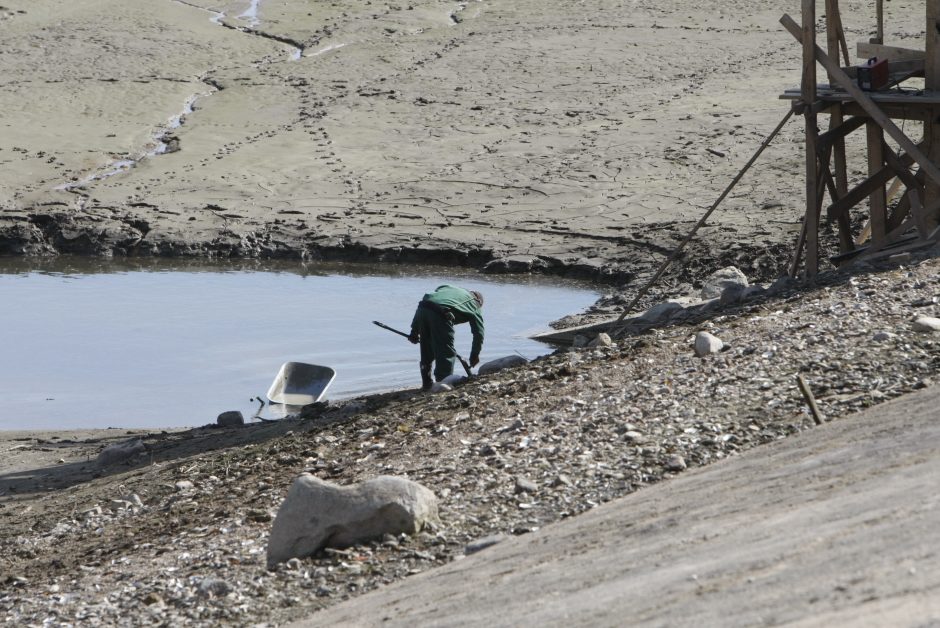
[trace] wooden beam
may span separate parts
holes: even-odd
[[[874,57],[881,59],[886,59],[890,62],[895,61],[906,61],[925,60],[926,51],[886,45],[862,42],[857,42],[857,56],[861,59],[868,59]]]
[[[855,100],[871,117],[873,121],[892,137],[906,153],[910,154],[930,179],[940,184],[940,169],[922,152],[914,144],[854,82],[818,47],[813,45],[818,60],[833,76],[841,87],[851,94]],[[790,16],[785,14],[780,21],[791,34],[800,41],[804,41],[803,32]],[[927,0],[939,4],[940,0]]]
[[[827,209],[827,215],[829,220],[835,219],[870,196],[878,187],[882,187],[892,178],[896,176],[894,170],[886,165],[850,191]],[[902,155],[899,159],[900,163],[910,165],[912,159],[907,155]]]
[[[836,125],[832,125],[829,131],[821,134],[818,139],[819,143],[818,149],[822,151],[831,146],[835,146],[837,142],[841,140],[845,137],[865,124],[866,118],[857,116],[851,117],[846,121]],[[830,120],[835,120],[835,113],[834,111]]]

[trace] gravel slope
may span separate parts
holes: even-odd
[[[429,396],[408,391],[354,401],[312,418],[229,431],[209,429],[144,436],[150,450],[128,466],[100,469],[88,460],[105,442],[19,441],[45,456],[60,456],[64,463],[7,468],[0,478],[0,580],[7,584],[0,595],[0,618],[13,625],[34,625],[47,620],[110,624],[153,622],[188,625],[284,622],[462,556],[467,545],[493,535],[522,536],[635,491],[655,493],[656,483],[758,446],[771,456],[774,444],[813,425],[794,382],[797,372],[809,379],[824,414],[834,418],[929,385],[937,373],[937,336],[912,331],[913,316],[938,313],[938,259],[857,276],[833,275],[824,284],[711,314],[711,318],[622,340],[617,347],[572,351],[541,359],[528,366],[477,379],[453,391]],[[383,474],[405,475],[431,488],[441,498],[441,528],[412,538],[392,538],[303,560],[269,573],[264,566],[264,549],[271,518],[293,478],[303,470],[343,484]],[[729,350],[700,360],[692,355],[692,335],[706,328],[729,343]],[[800,534],[796,542],[809,543],[813,536]]]

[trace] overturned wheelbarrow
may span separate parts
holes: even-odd
[[[281,367],[267,393],[268,399],[273,403],[297,406],[312,404],[320,400],[335,377],[335,371],[329,367],[298,362],[286,362]]]

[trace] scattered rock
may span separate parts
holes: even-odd
[[[940,318],[923,316],[914,320],[912,327],[915,331],[927,333],[936,332],[940,331]]]
[[[694,347],[695,354],[700,357],[719,352],[725,346],[722,340],[708,332],[701,331],[695,336]]]
[[[514,493],[529,493],[531,494],[537,492],[538,488],[536,483],[522,476],[516,476],[514,484]]]
[[[459,385],[467,381],[468,378],[464,375],[454,373],[441,380],[441,383],[446,384],[452,387]]]
[[[674,454],[667,457],[664,464],[664,468],[668,471],[673,472],[681,471],[686,469],[687,465],[684,459],[681,455]]]
[[[96,460],[100,466],[108,466],[127,461],[141,453],[146,452],[146,447],[141,439],[132,439],[124,442],[112,444],[100,452]]]
[[[163,604],[164,602],[162,597],[158,594],[154,592],[149,592],[142,598],[142,602],[146,605]]]
[[[179,480],[174,485],[177,490],[181,492],[192,490],[194,486],[193,482],[186,480]]]
[[[198,586],[198,594],[204,597],[220,597],[228,595],[233,590],[230,584],[224,580],[213,578],[206,578],[201,581]]]
[[[243,414],[239,411],[227,411],[219,414],[217,418],[217,424],[221,427],[235,427],[244,425],[245,421]]]
[[[734,266],[730,266],[717,271],[708,277],[703,283],[701,294],[702,298],[707,299],[720,298],[724,290],[730,286],[737,285],[743,289],[749,286],[748,280],[745,274]]]
[[[393,476],[380,476],[357,485],[339,486],[304,473],[294,481],[276,516],[267,546],[267,561],[269,568],[293,557],[305,557],[325,547],[343,548],[358,542],[381,538],[384,534],[417,533],[425,527],[438,521],[437,499],[432,491],[417,483],[407,479]]]
[[[749,286],[746,286],[738,284],[732,284],[725,287],[721,292],[719,302],[721,306],[726,306],[735,304],[741,302],[744,298],[745,292]]]
[[[505,369],[528,363],[527,359],[519,355],[511,355],[489,361],[480,366],[478,370],[478,375],[485,375],[498,372]]]
[[[430,393],[439,393],[443,392],[452,391],[454,387],[449,384],[442,381],[433,383],[429,390]]]
[[[883,342],[892,339],[897,335],[887,331],[878,331],[872,337],[873,342]]]
[[[469,543],[464,547],[464,555],[471,555],[489,547],[491,547],[507,539],[508,537],[502,534],[497,534],[484,537]]]
[[[601,332],[590,342],[587,346],[591,348],[602,347],[610,347],[613,343],[611,337],[607,333]]]

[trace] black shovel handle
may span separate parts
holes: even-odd
[[[410,335],[403,332],[378,321],[371,321],[377,326],[404,337],[410,340]],[[466,373],[468,378],[473,376],[470,365],[463,357],[456,353],[456,356]]]

